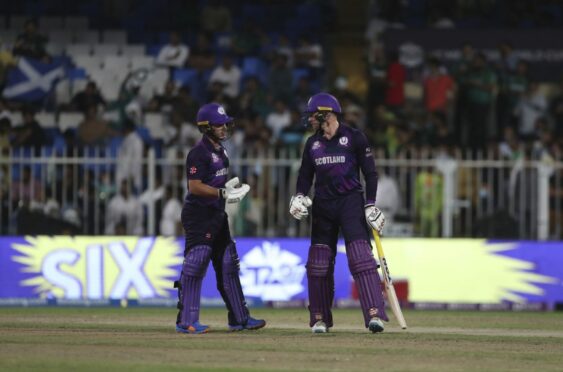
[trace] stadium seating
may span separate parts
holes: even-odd
[[[136,56],[145,56],[145,46],[142,44],[127,44],[121,46],[121,54],[125,56],[131,57]]]
[[[131,55],[131,70],[135,70],[141,68],[145,68],[150,69],[154,68],[155,61],[154,57],[142,55],[132,55],[128,53],[123,52],[123,55]]]
[[[63,27],[63,17],[61,16],[43,16],[38,19],[38,27],[41,33],[42,32],[47,32],[51,30],[62,29]]]
[[[16,15],[12,15],[10,18],[10,28],[13,30],[17,30],[15,31],[20,32],[24,29],[25,23],[29,18],[29,16]]]
[[[107,55],[103,57],[103,66],[104,70],[112,71],[117,75],[126,75],[130,70],[130,65],[131,59],[125,56]]]
[[[267,68],[264,63],[263,60],[257,57],[244,57],[242,63],[241,71],[243,79],[250,76],[254,76],[258,78],[262,83],[265,83],[267,79]]]
[[[6,47],[10,47],[14,44],[18,34],[18,31],[14,29],[9,29],[5,30],[0,30],[0,36],[1,44],[8,46]]]
[[[100,40],[104,43],[111,44],[123,45],[127,44],[127,35],[126,31],[122,30],[103,30],[102,33],[102,40]]]
[[[120,53],[120,48],[118,44],[111,43],[101,43],[99,44],[94,44],[92,50],[93,54],[99,57],[103,58],[107,56],[114,56]]]
[[[76,56],[91,55],[92,49],[92,48],[91,44],[85,43],[74,43],[76,44],[71,44],[67,45],[65,49],[66,55],[71,56],[69,57],[75,58]]]
[[[35,117],[38,123],[44,128],[56,128],[57,124],[56,118],[54,113],[46,112],[41,112],[37,113]]]
[[[59,115],[58,126],[62,134],[68,129],[76,129],[82,121],[84,117],[83,113],[79,112],[61,112]]]
[[[87,71],[95,70],[101,68],[102,64],[102,59],[98,56],[94,56],[86,54],[79,54],[73,53],[73,59],[76,66],[82,68]]]
[[[91,45],[99,43],[99,33],[98,31],[90,30],[76,30],[74,34],[74,42],[77,43],[82,43]]]
[[[69,44],[72,43],[73,39],[73,35],[69,30],[59,29],[52,29],[47,32],[48,38],[50,43],[62,44],[64,46]]]
[[[87,30],[89,27],[89,21],[87,17],[81,16],[69,16],[64,19],[64,28],[68,30]]]
[[[191,69],[183,68],[181,69],[176,69],[173,75],[173,79],[176,83],[177,86],[189,86],[193,92],[194,88],[197,83],[197,79],[198,75],[196,69]]]
[[[163,68],[156,68],[151,70],[147,79],[141,88],[140,94],[143,98],[149,99],[155,94],[162,91],[165,84],[169,77],[169,73],[167,69]]]

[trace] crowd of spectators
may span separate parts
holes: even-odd
[[[53,170],[27,162],[2,169],[2,212],[1,221],[2,233],[23,231],[20,225],[14,226],[15,221],[24,221],[14,211],[28,210],[45,212],[48,192],[58,203],[58,214],[50,210],[49,217],[63,219],[65,211],[71,210],[78,213],[66,213],[79,230],[88,233],[116,233],[141,234],[147,230],[146,214],[148,202],[141,202],[139,196],[148,191],[147,170],[142,161],[149,149],[155,149],[158,156],[179,161],[201,136],[194,121],[198,108],[203,102],[214,101],[221,103],[236,120],[236,131],[228,150],[243,157],[246,149],[265,149],[275,145],[298,145],[305,130],[299,123],[300,110],[310,95],[324,83],[325,75],[323,47],[315,29],[299,36],[267,32],[257,24],[233,25],[231,10],[219,1],[208,1],[201,7],[201,26],[193,38],[186,38],[186,32],[169,31],[169,41],[161,47],[155,58],[155,68],[167,70],[169,79],[149,97],[142,93],[143,78],[136,80],[135,71],[123,82],[117,100],[108,99],[95,81],[91,80],[65,104],[52,99],[29,103],[2,99],[0,103],[0,139],[4,156],[19,157],[61,155],[84,157],[86,163],[89,156],[112,156],[112,166],[76,163],[58,166]],[[25,31],[12,43],[11,56],[37,59],[48,62],[52,56],[47,54],[48,39],[38,31],[36,19],[25,22]],[[161,183],[158,187],[167,190],[152,200],[165,210],[159,217],[170,217],[177,206],[172,201],[182,200],[186,191],[183,167],[175,167],[171,172],[159,170]],[[83,118],[72,129],[44,128],[39,123],[35,114],[46,109],[58,115],[64,112],[81,112]],[[163,118],[160,138],[152,138],[145,124],[145,114],[160,113]],[[189,84],[175,79],[179,70],[196,71]],[[174,222],[157,226],[156,232],[176,234],[177,230]],[[30,181],[38,185],[41,179],[41,192],[31,192]],[[250,59],[258,65],[245,70],[244,62]],[[8,179],[16,179],[19,185],[9,185]]]
[[[58,203],[59,212],[51,205],[47,214],[61,218],[66,212],[67,220],[85,227],[80,231],[134,234],[147,232],[146,209],[149,200],[158,201],[159,219],[169,217],[165,226],[157,226],[157,232],[178,233],[178,221],[173,220],[177,206],[173,201],[180,201],[186,192],[182,166],[158,172],[156,189],[150,190],[142,160],[150,148],[157,149],[157,157],[178,161],[199,138],[195,117],[200,103],[217,101],[237,120],[232,142],[226,144],[232,157],[277,147],[301,148],[306,129],[301,122],[301,114],[309,97],[321,89],[331,91],[342,103],[345,123],[365,130],[371,143],[391,158],[425,148],[444,149],[449,155],[460,149],[485,150],[505,159],[514,160],[522,156],[541,160],[559,155],[563,145],[563,83],[547,95],[545,85],[528,76],[528,61],[515,59],[509,43],[499,44],[500,61],[490,61],[470,44],[460,45],[463,57],[455,64],[448,64],[430,55],[422,67],[414,71],[402,64],[397,50],[369,39],[367,76],[368,92],[362,97],[350,85],[346,76],[334,76],[329,73],[331,62],[321,35],[311,31],[297,35],[267,32],[253,23],[235,24],[230,8],[217,1],[209,1],[201,10],[201,27],[189,41],[182,32],[169,32],[169,40],[156,55],[156,67],[169,71],[169,79],[150,97],[141,95],[143,80],[129,79],[123,83],[117,100],[108,100],[92,80],[65,105],[54,104],[50,108],[56,112],[79,111],[84,115],[77,128],[54,135],[40,126],[35,118],[36,107],[0,99],[0,140],[4,157],[10,147],[30,147],[40,156],[42,147],[61,145],[67,155],[102,154],[89,152],[90,146],[98,146],[116,159],[113,167],[83,167],[79,164],[60,166],[47,184],[52,186],[35,191],[40,172],[35,172],[33,166],[20,168],[16,186],[6,180],[13,170],[4,167],[1,173],[0,193],[11,197],[2,199],[2,233],[9,231],[10,213],[21,206],[45,210],[50,199]],[[13,55],[47,59],[46,38],[38,33],[35,22],[29,21],[11,51]],[[371,24],[367,34],[376,39],[389,25],[400,23],[402,10],[385,1],[381,5],[387,18]],[[164,118],[161,138],[153,140],[145,129],[145,116],[150,113],[161,113]],[[174,72],[183,69],[196,71],[189,84],[181,85]],[[428,16],[441,27],[448,27],[447,13]],[[407,84],[419,86],[422,93],[414,98],[406,93]],[[432,172],[421,175],[421,181],[431,178],[438,189],[441,181]],[[245,69],[245,61],[258,61],[260,67]],[[429,199],[422,194],[415,196],[416,203],[423,203]],[[15,122],[15,111],[21,111],[21,123]],[[120,114],[109,119],[104,113],[112,111]],[[428,234],[437,234],[435,226],[428,226]],[[435,220],[438,212],[432,210],[430,220]],[[105,216],[87,213],[95,209]],[[396,209],[399,201],[389,201]],[[252,172],[246,175],[249,179],[257,175]]]

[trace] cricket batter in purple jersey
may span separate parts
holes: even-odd
[[[209,103],[200,108],[197,115],[197,126],[203,134],[202,138],[188,154],[186,162],[188,185],[188,192],[183,206],[181,218],[185,233],[185,244],[184,259],[180,279],[174,283],[178,290],[178,314],[176,324],[176,332],[199,334],[208,332],[209,327],[200,323],[199,318],[202,281],[211,260],[216,273],[217,287],[228,309],[228,326],[231,331],[260,329],[265,326],[266,321],[250,317],[239,278],[239,259],[234,241],[231,237],[224,203],[238,203],[243,199],[250,189],[249,185],[240,183],[237,177],[227,180],[229,161],[226,151],[221,142],[227,139],[232,128],[233,119],[227,115],[223,107],[216,103]]]
[[[373,332],[381,332],[385,329],[382,320],[389,321],[385,311],[380,279],[370,243],[370,226],[381,233],[384,223],[384,216],[374,205],[377,188],[378,178],[371,149],[363,132],[345,125],[339,121],[342,113],[340,104],[336,98],[326,93],[320,93],[311,97],[308,102],[306,114],[308,123],[317,131],[306,142],[297,181],[296,194],[290,200],[290,215],[300,220],[308,215],[308,207],[312,206],[312,221],[311,244],[306,265],[308,281],[310,324],[313,333],[326,333],[333,324],[331,309],[334,295],[334,268],[338,236],[341,230],[345,240],[348,264],[359,290],[360,300],[366,327]],[[359,174],[361,169],[366,183],[365,200]],[[307,195],[314,180],[315,195],[313,202]]]

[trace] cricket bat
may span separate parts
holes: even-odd
[[[379,259],[382,270],[385,289],[391,308],[398,322],[402,329],[406,329],[407,325],[405,320],[401,309],[399,303],[393,284],[390,274],[387,262],[386,261],[378,232],[374,229],[372,229],[373,234]]]

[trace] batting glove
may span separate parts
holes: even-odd
[[[228,181],[227,181],[224,188],[219,189],[220,198],[225,199],[227,203],[237,203],[241,201],[246,195],[250,189],[250,187],[248,184],[240,183],[238,177],[235,177]]]
[[[383,227],[385,223],[385,218],[383,213],[376,207],[372,204],[367,204],[369,205],[365,205],[365,216],[368,224],[380,234],[381,234]]]
[[[299,195],[292,196],[290,202],[290,206],[289,211],[292,216],[298,220],[300,220],[308,215],[308,209],[312,204],[312,200],[307,196]]]

